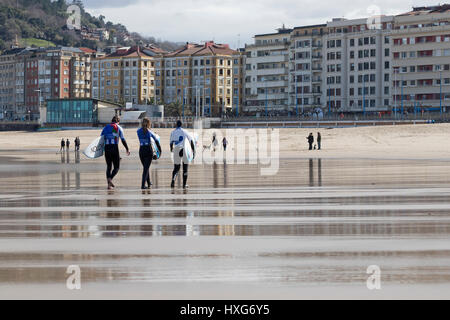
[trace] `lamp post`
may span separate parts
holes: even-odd
[[[37,89],[39,90],[35,90],[33,91],[38,92],[38,101],[39,111],[40,113],[41,107],[41,89]],[[31,121],[30,114],[30,110],[28,110],[29,116],[29,121]]]
[[[267,84],[267,80],[264,76],[262,79],[265,85],[265,114],[267,118],[268,116],[268,99]]]
[[[442,70],[440,70],[440,111],[441,117],[443,112],[442,103]]]
[[[361,76],[363,77],[363,116],[365,116],[366,101],[365,96],[365,75]]]
[[[403,89],[403,75],[401,78],[401,120],[403,117],[403,110],[404,104]]]
[[[297,83],[298,79],[297,79],[298,77],[295,73],[294,77],[295,75],[295,95],[296,107],[296,111],[297,117],[299,116],[298,103],[298,81]]]
[[[397,104],[397,89],[396,74],[397,72],[395,68],[394,69],[394,90],[395,88],[394,93],[394,117],[396,120]]]

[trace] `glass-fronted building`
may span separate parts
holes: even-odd
[[[107,108],[113,111],[120,109],[120,105],[95,99],[48,99],[46,105],[46,124],[66,124],[77,125],[75,124],[84,125],[95,125],[99,123],[99,109]]]

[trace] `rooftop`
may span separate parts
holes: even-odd
[[[441,13],[450,13],[450,4],[441,4],[443,5],[429,6],[417,7],[413,7],[413,10],[399,15],[397,16],[415,16],[432,14]]]

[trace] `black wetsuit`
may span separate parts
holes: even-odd
[[[129,148],[124,137],[122,128],[116,124],[110,124],[103,129],[102,134],[105,138],[105,159],[107,166],[106,175],[107,179],[112,179],[116,176],[120,169],[120,156],[118,144],[119,138],[128,152]]]
[[[141,188],[145,190],[145,183],[149,187],[151,186],[150,173],[150,168],[153,158],[153,151],[150,140],[152,136],[161,154],[161,147],[159,142],[149,130],[146,134],[143,129],[139,129],[137,133],[140,141],[139,157],[143,167],[142,179]]]

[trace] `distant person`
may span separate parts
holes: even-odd
[[[77,136],[74,141],[75,151],[79,151],[80,144],[79,143],[79,139]]]
[[[307,138],[307,140],[309,144],[309,150],[313,150],[314,137],[312,133],[311,132]]]
[[[213,146],[213,149],[215,152],[216,148],[217,144],[218,146],[218,142],[216,137],[216,133],[214,131],[211,145]]]
[[[146,117],[142,119],[142,124],[141,128],[137,130],[137,134],[140,142],[139,156],[143,167],[141,189],[149,189],[152,184],[150,178],[150,167],[153,159],[153,151],[151,142],[151,138],[153,138],[161,154],[161,147],[159,142],[154,133],[150,130],[151,124],[150,119]],[[145,186],[147,182],[147,187]]]
[[[226,138],[225,136],[222,141],[224,151],[226,151],[228,143],[227,139]]]
[[[318,150],[321,150],[321,135],[319,131],[317,134],[317,142]]]
[[[60,144],[60,152],[64,151],[65,149],[65,141],[63,137]]]
[[[101,136],[104,136],[105,144],[105,159],[107,166],[106,174],[108,186],[108,190],[114,189],[113,179],[119,171],[120,167],[120,159],[121,161],[119,150],[119,139],[121,140],[126,150],[127,155],[129,156],[130,152],[126,141],[124,137],[123,130],[120,126],[120,116],[114,116],[111,122],[113,123],[106,125],[102,131]],[[115,168],[112,170],[113,166]]]
[[[68,138],[66,142],[67,151],[71,150],[70,149],[70,142]]]
[[[177,128],[171,133],[170,142],[170,149],[173,153],[174,165],[174,169],[172,175],[171,189],[175,187],[175,180],[180,170],[182,163],[183,165],[183,187],[184,189],[188,188],[187,182],[188,176],[188,163],[183,163],[184,147],[184,143],[185,139],[189,140],[195,159],[195,147],[194,142],[190,134],[182,128],[182,123],[179,119],[177,122]]]
[[[77,137],[77,150],[78,152],[81,146],[81,141],[79,137]]]

